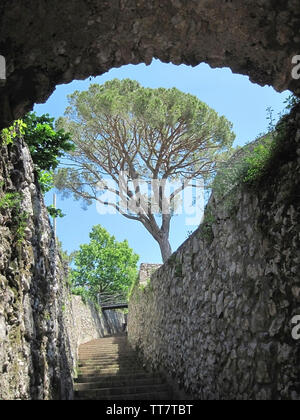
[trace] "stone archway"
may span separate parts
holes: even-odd
[[[175,64],[183,63],[195,66],[204,61],[214,67],[229,67],[235,72],[248,75],[252,81],[262,85],[269,84],[279,91],[287,89],[300,94],[299,80],[292,79],[292,58],[300,52],[299,40],[300,6],[298,0],[181,0],[70,0],[66,2],[58,1],[34,0],[24,6],[17,0],[2,0],[0,7],[0,54],[5,57],[7,64],[7,81],[0,89],[0,129],[31,109],[34,103],[44,102],[53,91],[56,85],[104,73],[111,68],[127,64],[150,63],[153,57]]]

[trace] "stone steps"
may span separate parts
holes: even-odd
[[[92,358],[90,357],[82,358],[81,356],[80,361],[80,365],[87,365],[100,363],[101,365],[104,364],[112,364],[116,363],[123,364],[129,363],[136,364],[138,363],[137,358],[131,355],[126,356],[122,355],[116,355],[118,356],[102,357],[96,357],[96,356]]]
[[[132,366],[132,365],[134,362],[134,360],[123,359],[105,360],[100,360],[98,359],[94,361],[89,360],[89,361],[80,362],[79,365],[80,368],[88,368],[93,366],[96,367],[102,367],[105,365],[114,366],[121,366],[123,367],[128,366]]]
[[[150,385],[128,385],[124,387],[99,388],[93,389],[95,388],[90,388],[87,390],[83,390],[77,391],[80,395],[80,397],[92,397],[97,400],[97,399],[101,398],[105,399],[109,399],[114,396],[125,395],[123,396],[129,395],[148,394],[150,387],[152,393],[162,393],[166,394],[170,391],[166,385],[156,384],[152,384]]]
[[[79,373],[79,375],[84,376],[89,376],[106,375],[113,375],[122,374],[124,375],[132,373],[143,373],[143,370],[136,367],[131,367],[121,368],[118,366],[114,366],[112,367],[84,368],[80,368]]]
[[[112,353],[107,352],[101,349],[97,352],[84,354],[80,353],[79,356],[81,360],[93,360],[97,359],[106,360],[119,358],[123,358],[124,359],[128,358],[135,359],[133,358],[137,357],[130,352]],[[100,354],[98,353],[101,352]]]
[[[114,400],[122,401],[125,400],[132,401],[136,400],[140,401],[147,400],[152,400],[156,401],[161,400],[170,400],[170,393],[166,393],[158,392],[159,393],[151,392],[146,392],[148,393],[140,394],[129,394],[125,395],[125,394],[116,395],[109,397],[109,401]],[[89,393],[80,393],[80,394],[75,392],[75,396],[76,400],[107,400],[108,398],[107,397],[103,397],[96,393],[97,394]]]
[[[75,399],[80,400],[169,400],[173,397],[171,388],[166,384],[158,374],[150,374],[143,368],[138,360],[136,353],[130,348],[127,342],[127,337],[112,337],[94,340],[79,347],[79,360],[78,377],[74,385]]]
[[[111,383],[125,383],[133,381],[146,380],[155,378],[159,378],[161,383],[161,378],[157,375],[148,374],[143,371],[140,373],[136,373],[124,374],[120,373],[113,375],[79,375],[76,381],[75,385],[85,383],[100,382],[104,384]]]
[[[120,379],[122,377],[110,378],[106,380],[101,380],[101,378],[94,378],[94,381],[90,382],[82,383],[77,383],[73,386],[75,391],[84,391],[92,389],[113,388],[118,388],[127,386],[129,387],[133,385],[140,386],[160,385],[162,382],[160,377],[146,378],[148,377],[142,378],[131,378],[124,375],[124,379]]]

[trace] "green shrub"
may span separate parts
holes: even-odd
[[[214,237],[212,227],[216,220],[210,208],[208,207],[205,212],[204,217],[204,219],[201,225],[200,226],[200,230],[203,238],[210,242],[210,243],[213,241]]]
[[[54,187],[53,178],[53,172],[46,171],[42,170],[38,170],[38,179],[41,190],[43,193],[44,194],[48,192]]]
[[[253,151],[246,155],[243,161],[245,174],[242,179],[242,182],[247,183],[253,183],[263,176],[265,172],[268,162],[272,156],[273,150],[277,141],[269,137],[264,140],[264,143],[260,144],[253,149]]]
[[[20,193],[7,193],[0,197],[0,209],[12,209],[19,206],[21,201],[22,197]]]
[[[57,167],[59,163],[59,158],[63,156],[66,151],[71,152],[74,148],[70,139],[70,135],[62,130],[56,130],[54,126],[54,118],[50,118],[49,114],[38,116],[34,113],[28,113],[23,120],[17,120],[11,127],[4,129],[0,132],[0,142],[5,145],[12,144],[18,138],[23,137],[29,148],[34,164],[41,190],[44,194],[51,190],[54,186],[53,179],[53,172]],[[63,217],[61,210],[52,209],[50,205],[49,210],[52,217]]]
[[[0,140],[2,140],[2,144],[4,145],[8,145],[12,144],[17,137],[22,136],[25,134],[26,124],[21,120],[16,120],[13,125],[8,128],[2,130],[0,134]]]
[[[29,214],[26,212],[21,212],[16,218],[17,225],[16,234],[16,240],[18,244],[21,244],[23,241],[25,236],[25,232],[26,226],[27,228]]]
[[[262,137],[255,142],[247,145],[242,149],[241,149],[219,170],[212,183],[212,188],[215,198],[218,200],[224,199],[237,185],[243,184],[252,185],[256,184],[267,171],[269,162],[277,149],[278,137],[278,131]]]
[[[211,184],[211,187],[217,200],[224,199],[237,185],[244,184],[255,187],[265,175],[269,173],[270,169],[280,160],[282,152],[285,150],[285,145],[288,129],[288,116],[291,109],[299,104],[300,99],[292,95],[285,100],[286,108],[284,112],[280,114],[280,120],[276,123],[273,115],[274,111],[270,108],[267,109],[267,120],[269,121],[268,134],[263,134],[254,142],[249,144],[242,148],[237,150],[227,162],[223,166],[216,175]],[[229,208],[230,206],[230,197],[228,197]]]
[[[0,209],[12,210],[12,220],[14,224],[15,228],[15,238],[17,243],[20,244],[23,242],[25,234],[25,230],[27,226],[28,218],[29,216],[27,212],[21,210],[22,193],[4,193],[0,199]]]
[[[74,147],[70,140],[70,135],[62,130],[56,130],[54,126],[54,118],[52,118],[47,114],[38,117],[35,113],[29,113],[24,118],[24,138],[30,150],[33,161],[39,171],[51,171],[57,168],[59,162],[59,158],[63,156],[64,152],[73,150]]]
[[[57,217],[61,218],[65,217],[65,214],[60,210],[62,209],[57,209],[52,205],[48,206],[47,205],[47,209],[49,214],[52,218],[59,218]]]

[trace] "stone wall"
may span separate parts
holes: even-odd
[[[221,202],[211,201],[208,219],[152,277],[150,286],[135,289],[129,307],[129,339],[132,345],[140,350],[151,368],[164,371],[188,393],[198,399],[300,399],[300,342],[292,338],[292,318],[300,313],[300,236],[300,111],[299,107],[290,118],[285,142],[265,177],[254,187],[238,187]]]
[[[110,311],[100,314],[91,303],[84,304],[80,297],[72,296],[66,281],[67,270],[57,251],[49,218],[39,187],[34,177],[33,164],[27,146],[19,138],[14,144],[7,147],[1,147],[0,154],[0,338],[0,400],[12,399],[33,400],[61,399],[66,400],[73,398],[73,376],[76,371],[78,345],[90,340],[121,332],[123,328],[124,316],[122,312]]]
[[[147,284],[147,283],[150,279],[152,275],[157,269],[161,267],[162,264],[155,264],[143,263],[140,265],[139,276],[139,280],[140,284]]]
[[[0,400],[11,399],[72,399],[72,378],[70,345],[63,320],[65,303],[68,293],[65,283],[65,272],[63,264],[56,250],[53,233],[42,196],[34,178],[32,161],[27,147],[21,139],[7,147],[1,147],[0,154],[0,318]]]

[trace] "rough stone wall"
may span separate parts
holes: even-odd
[[[269,84],[280,90],[289,89],[299,94],[299,80],[292,79],[292,57],[300,54],[299,47],[300,6],[299,0],[280,1],[270,0],[124,0],[71,0],[64,2],[60,0],[32,0],[26,3],[15,0],[0,0],[0,54],[6,58],[7,68],[7,84],[0,88],[0,129],[32,108],[34,102],[44,102],[54,90],[55,85],[102,74],[112,68],[127,64],[150,63],[154,57],[162,61],[195,66],[204,61],[214,67],[230,67],[234,72],[249,75],[251,80],[262,85]]]
[[[49,222],[49,216],[37,183],[34,177],[33,164],[27,147],[20,138],[14,145],[0,148],[0,400],[16,399],[33,400],[61,399],[66,400],[73,398],[73,382],[72,378],[76,371],[77,361],[77,353],[79,345],[90,340],[121,332],[123,328],[124,314],[116,311],[107,311],[101,315],[91,303],[84,304],[80,297],[72,296],[66,282],[67,270],[56,249],[53,232]]]
[[[152,274],[159,268],[161,267],[161,264],[153,264],[143,263],[140,265],[139,276],[139,283],[142,284],[147,284],[147,283],[150,279]]]
[[[66,334],[63,319],[63,310],[68,292],[65,286],[65,273],[63,265],[57,253],[47,211],[43,203],[43,198],[35,181],[33,173],[33,165],[28,149],[21,139],[7,147],[1,147],[0,154],[0,310],[0,399],[72,399],[72,388],[70,343]],[[16,204],[3,205],[3,199],[10,194],[22,193],[20,207]]]
[[[300,342],[292,338],[292,318],[300,313],[300,235],[300,107],[291,117],[285,144],[269,172],[255,189],[239,188],[226,200],[220,203],[210,202],[210,219],[214,221],[202,226],[152,277],[149,287],[134,290],[129,307],[129,339],[133,346],[139,348],[147,361],[155,369],[160,369],[167,373],[196,399],[300,399]]]

